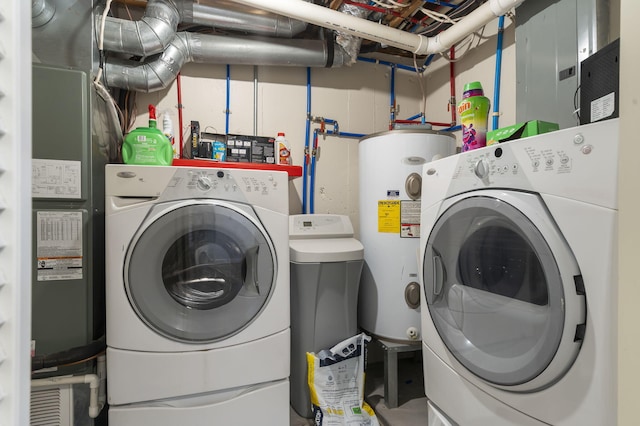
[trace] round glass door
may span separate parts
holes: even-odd
[[[476,376],[493,384],[505,386],[521,385],[534,379],[548,367],[556,355],[565,329],[565,293],[562,275],[551,249],[540,231],[525,214],[510,204],[499,199],[486,196],[462,197],[439,216],[428,238],[423,265],[424,289],[430,315],[437,330],[446,347],[461,364]]]
[[[194,204],[178,204],[155,216],[153,210],[150,216],[155,218],[140,230],[130,245],[126,258],[124,272],[126,289],[131,303],[137,313],[146,324],[161,334],[178,341],[199,343],[216,341],[233,335],[245,328],[263,309],[274,285],[275,273],[275,254],[272,244],[256,221],[245,212],[232,206],[213,202],[199,202]]]

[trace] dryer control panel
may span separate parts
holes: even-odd
[[[556,195],[615,208],[616,202],[615,192],[617,175],[615,171],[617,166],[619,123],[617,118],[587,125],[566,129],[470,151],[448,157],[426,164],[423,169],[423,201],[427,203],[465,192],[485,188],[505,188]],[[435,191],[440,194],[429,194],[424,191]]]

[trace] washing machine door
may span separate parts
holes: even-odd
[[[252,322],[264,308],[274,287],[276,260],[273,244],[252,209],[244,206],[210,200],[160,204],[154,207],[132,241],[125,257],[124,280],[130,302],[141,319],[157,332],[176,341],[198,343],[217,341],[238,333]]]
[[[543,388],[558,380],[570,367],[578,355],[586,321],[586,310],[584,290],[578,266],[571,251],[541,199],[535,194],[485,190],[461,195],[446,201],[440,209],[441,213],[428,235],[423,262],[423,286],[430,316],[442,342],[468,375],[492,386],[515,391],[531,391]]]

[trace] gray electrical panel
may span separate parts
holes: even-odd
[[[580,63],[601,48],[619,36],[619,19],[617,18],[620,0],[537,0],[523,2],[516,10],[516,121],[521,122],[532,120],[540,120],[559,123],[561,129],[579,125],[580,86]]]
[[[574,112],[577,108],[574,104],[578,82],[577,21],[576,0],[539,0],[525,2],[517,8],[516,47],[516,122],[522,122],[532,120],[540,120],[558,123],[562,129],[575,126],[579,123]]]

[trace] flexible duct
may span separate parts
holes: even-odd
[[[150,92],[165,88],[173,81],[184,64],[189,62],[213,64],[325,67],[338,67],[343,65],[346,56],[341,48],[330,41],[314,40],[278,40],[277,42],[249,37],[218,36],[185,32],[178,32],[162,54],[150,61],[143,63],[114,59],[104,64],[104,78],[107,86],[137,91]]]
[[[149,0],[143,17],[139,21],[134,21],[106,16],[103,45],[106,51],[118,52],[145,57],[162,52],[171,42],[176,32],[179,23],[188,23],[202,25],[220,29],[239,31],[260,35],[288,38],[303,31],[308,24],[279,15],[267,14],[261,10],[251,10],[229,1],[217,0],[213,6],[182,0]],[[97,28],[99,29],[102,17],[98,16]]]
[[[351,59],[350,64],[355,63],[361,46],[362,38],[352,34],[340,31],[336,35],[336,41],[348,54]],[[370,11],[350,4],[342,4],[338,9],[340,13],[347,14],[363,19],[365,19],[369,15]],[[367,3],[368,0],[353,0],[357,3]]]
[[[370,21],[341,13],[332,9],[298,0],[232,0],[238,3],[295,18],[320,26],[338,31],[343,31],[365,39],[378,42],[420,55],[444,52],[454,44],[492,20],[497,17],[503,15],[511,9],[521,4],[524,0],[489,0],[454,25],[434,37],[426,37],[375,23]]]

